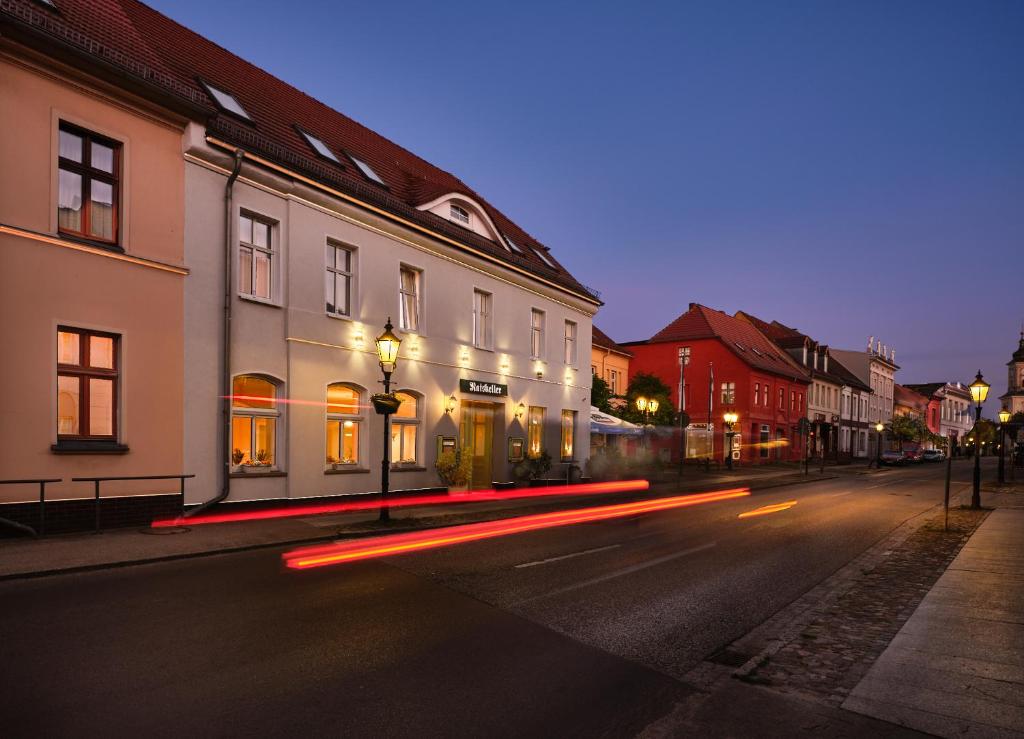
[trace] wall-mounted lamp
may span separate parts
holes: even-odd
[[[509,359],[506,357],[502,357],[501,362],[500,360],[499,368],[502,374],[508,374],[510,367]]]
[[[515,417],[516,419],[520,419],[524,416],[526,409],[525,404],[521,402],[516,406]]]
[[[454,394],[452,394],[446,399],[445,404],[445,415],[450,414],[454,411],[457,406],[457,400]]]

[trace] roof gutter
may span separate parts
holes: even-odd
[[[519,273],[524,276],[582,300],[596,307],[603,305],[601,301],[584,293],[577,292],[512,264],[505,262],[456,240],[413,222],[379,207],[366,202],[257,155],[250,153],[245,153],[246,158],[265,167],[371,212],[392,221],[492,263]],[[221,139],[207,135],[206,140],[209,144],[233,153],[242,149]]]

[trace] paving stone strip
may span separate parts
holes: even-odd
[[[769,688],[838,706],[874,663],[989,512],[953,508],[949,514],[949,532],[944,532],[942,515],[931,518],[882,555],[874,566],[860,574],[835,598],[824,600],[794,638],[777,645],[757,661],[738,671],[737,677]]]

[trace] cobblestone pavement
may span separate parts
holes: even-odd
[[[824,603],[795,638],[779,647],[759,664],[741,673],[742,679],[770,688],[838,706],[857,684],[900,629],[973,532],[990,512],[954,508],[949,515],[949,532],[944,532],[942,515],[930,519],[883,555],[874,566],[857,577],[839,597]]]

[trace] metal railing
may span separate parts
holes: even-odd
[[[0,480],[0,485],[29,484],[39,484],[39,530],[37,531],[31,527],[5,518],[0,518],[0,524],[12,527],[29,533],[33,536],[42,536],[45,532],[45,486],[50,483],[62,482],[62,478],[38,478],[36,479],[26,479]]]
[[[161,480],[179,479],[179,489],[178,493],[181,497],[182,509],[184,508],[185,484],[185,479],[194,478],[195,474],[180,474],[178,475],[121,476],[95,477],[79,477],[71,478],[71,482],[92,482],[94,486],[94,508],[95,514],[94,533],[99,533],[101,527],[100,488],[101,482],[118,481]]]

